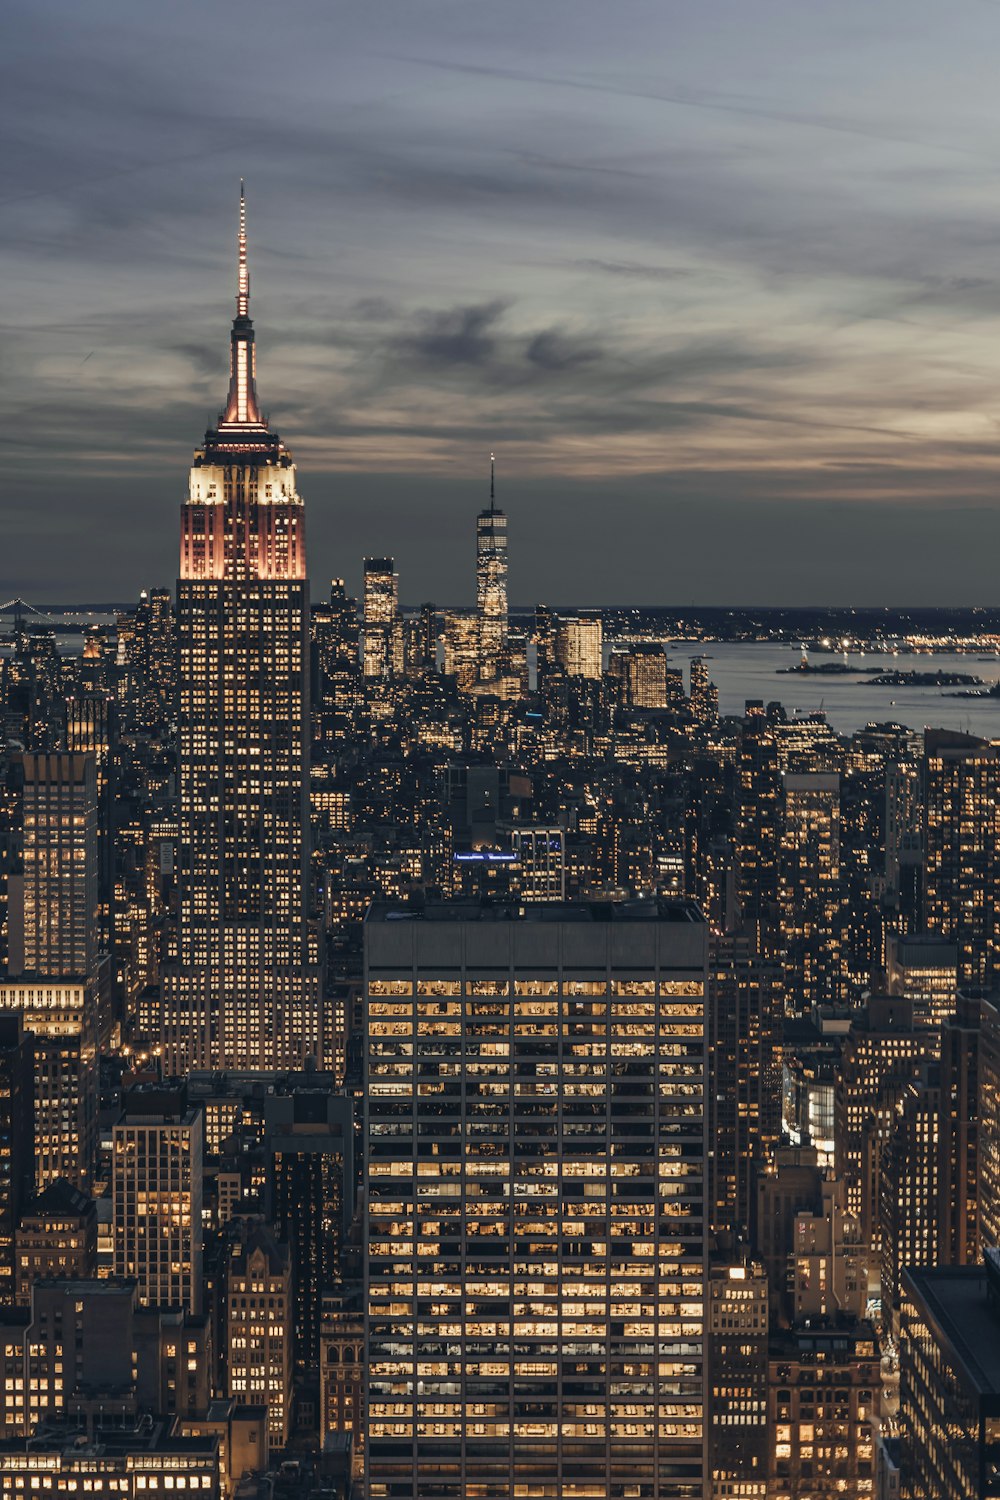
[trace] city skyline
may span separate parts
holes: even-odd
[[[87,11],[14,7],[4,79],[13,148],[5,164],[0,267],[11,295],[6,324],[4,597],[128,597],[163,578],[183,450],[215,400],[228,203],[244,173],[259,235],[256,307],[269,378],[261,396],[309,471],[315,576],[357,577],[363,555],[394,555],[406,600],[451,597],[443,581],[460,576],[471,603],[469,520],[484,503],[486,455],[496,449],[502,501],[518,543],[509,596],[594,602],[948,602],[993,599],[988,560],[1000,539],[994,482],[997,372],[989,347],[996,307],[991,56],[1000,37],[1000,14],[985,5],[952,19],[928,5],[810,7],[626,6],[625,23],[589,3],[503,11],[399,7],[341,17],[334,32],[304,3],[285,12],[282,49],[270,51],[271,87],[247,101],[236,82],[267,42],[262,20],[224,4],[196,20],[204,47],[186,45],[193,10],[137,17],[107,0]],[[42,113],[33,92],[42,62],[52,90]],[[99,528],[84,588],[78,561]]]

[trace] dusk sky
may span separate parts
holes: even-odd
[[[117,0],[7,0],[0,74],[1,158],[0,593],[35,600],[124,600],[176,578],[178,519],[191,453],[225,397],[239,179],[246,178],[259,395],[300,466],[314,598],[340,573],[357,589],[363,554],[396,554],[403,601],[469,602],[473,594],[475,513],[488,493],[489,449],[497,450],[498,499],[508,512],[513,603],[1000,603],[1000,2],[986,0],[448,0],[138,5]]]

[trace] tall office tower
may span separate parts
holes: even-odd
[[[178,584],[179,718],[178,962],[164,973],[162,1011],[165,1068],[176,1075],[198,1068],[280,1068],[298,1065],[321,1048],[319,973],[309,960],[307,906],[309,636],[303,501],[298,494],[292,457],[261,415],[255,384],[254,331],[250,316],[244,204],[241,190],[237,311],[231,332],[230,383],[227,405],[195,454],[182,521],[181,576]]]
[[[122,1117],[112,1130],[112,1189],[115,1276],[135,1278],[141,1305],[183,1307],[194,1314],[201,1311],[202,1294],[203,1115],[200,1108],[189,1107],[185,1088],[147,1085],[127,1091]]]
[[[555,644],[556,622],[552,610],[544,604],[537,604],[534,609],[533,623],[531,633],[531,640],[535,647],[537,681],[539,689],[543,688],[546,676],[550,672],[555,659]]]
[[[265,1102],[264,1132],[268,1163],[268,1216],[284,1242],[289,1245],[292,1261],[294,1357],[297,1370],[316,1370],[319,1366],[322,1300],[340,1281],[343,1243],[354,1212],[353,1100],[337,1092],[333,1074],[307,1072],[291,1075],[282,1093],[269,1094]]]
[[[33,1133],[33,1039],[25,1035],[22,1015],[18,1012],[0,1011],[0,1306],[10,1305],[15,1301],[16,1281],[16,1233],[21,1214],[32,1191],[34,1176]]]
[[[930,1028],[913,1025],[912,1002],[904,998],[872,996],[865,1008],[855,1014],[843,1046],[835,1099],[835,1159],[838,1176],[845,1182],[848,1212],[860,1219],[865,1240],[874,1249],[879,1244],[880,1156],[891,1127],[896,1103],[906,1085],[919,1076],[924,1063],[938,1060],[938,1035]]]
[[[567,676],[599,680],[602,672],[602,651],[603,631],[600,615],[592,618],[561,618],[555,628],[554,659]]]
[[[880,1270],[883,1327],[888,1330],[895,1328],[899,1310],[900,1276],[903,1267],[922,1267],[937,1264],[939,1200],[945,1185],[940,1182],[940,1120],[942,1107],[939,1068],[933,1064],[926,1066],[922,1078],[906,1085],[898,1100],[889,1134],[881,1153],[880,1190],[881,1265]]]
[[[921,933],[909,935],[891,935],[888,941],[887,968],[890,993],[912,1001],[914,1025],[938,1028],[956,1009],[958,982],[958,948],[955,942],[936,933]]]
[[[709,1072],[709,1225],[711,1232],[745,1238],[752,1220],[757,1177],[772,1157],[781,1135],[781,973],[778,961],[758,956],[751,928],[744,927],[713,935],[710,943],[707,1012]]]
[[[97,944],[100,952],[111,954],[114,946],[115,917],[115,836],[117,820],[117,772],[119,757],[119,720],[118,705],[110,693],[92,693],[80,692],[66,700],[65,746],[69,752],[93,756],[96,770],[97,814],[98,908]]]
[[[1000,998],[993,996],[981,1000],[978,1069],[978,1228],[981,1249],[1000,1247]]]
[[[1000,1259],[995,1249],[989,1249],[983,1266],[904,1270],[902,1278],[899,1408],[901,1494],[904,1500],[936,1500],[953,1496],[968,1500],[990,1500],[997,1495],[997,1423],[1000,1416]]]
[[[374,1500],[463,1500],[467,1495],[661,1496],[684,1500],[704,1494],[705,1036],[706,926],[691,904],[654,901],[517,908],[458,904],[428,907],[422,920],[378,902],[366,918],[367,1054],[366,1103],[367,1493]]]
[[[957,941],[959,953],[959,977],[961,984],[992,988],[1000,978],[1000,744],[946,731],[928,730],[925,734],[925,918],[928,929]]]
[[[20,953],[11,952],[10,973],[28,973],[48,978],[91,978],[96,971],[98,920],[98,848],[96,766],[93,756],[62,753],[24,753],[23,848],[24,867],[22,945]]]
[[[979,1261],[978,1071],[981,995],[959,993],[956,1013],[945,1018],[941,1027],[940,1077],[941,1113],[939,1124],[939,1180],[944,1186],[939,1202],[937,1263],[943,1264],[965,1264]]]
[[[923,838],[924,816],[921,763],[917,757],[904,757],[886,766],[885,837],[885,907],[900,934],[919,932],[923,924]]]
[[[778,899],[783,957],[786,1012],[799,1015],[808,1013],[813,1005],[837,1002],[840,994],[840,779],[835,773],[787,773],[783,779],[783,810],[778,872]]]
[[[394,644],[399,621],[398,580],[393,558],[365,558],[363,573],[363,674],[368,679],[387,679],[395,671]]]
[[[478,676],[480,681],[492,681],[501,676],[506,655],[508,624],[507,575],[507,517],[495,504],[495,462],[491,453],[490,505],[479,513],[477,520],[477,610],[478,632]]]
[[[763,704],[751,701],[746,704],[740,743],[736,844],[737,866],[737,897],[745,919],[752,925],[760,952],[771,957],[779,952],[777,910],[777,877],[781,819],[781,783],[773,725],[764,714]]]
[[[241,1219],[236,1223],[226,1267],[227,1351],[228,1394],[242,1404],[267,1405],[269,1440],[273,1449],[283,1448],[288,1441],[292,1382],[291,1331],[292,1281],[288,1247],[277,1243],[266,1223]]]
[[[768,1279],[760,1262],[743,1263],[713,1265],[709,1271],[706,1340],[708,1449],[710,1485],[706,1492],[710,1500],[764,1500],[767,1490],[767,1399],[769,1316]]]

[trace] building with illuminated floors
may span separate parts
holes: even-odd
[[[179,1075],[198,1068],[294,1068],[322,1051],[318,954],[311,950],[307,917],[309,611],[303,504],[291,455],[262,413],[256,392],[254,330],[250,317],[244,205],[241,192],[237,308],[231,334],[229,391],[225,407],[195,454],[183,511],[177,619],[179,650],[179,719],[178,962],[163,973],[162,1014],[165,1072]]]
[[[701,1500],[704,1474],[705,1196],[705,1000],[708,929],[690,903],[651,900],[615,904],[493,905],[454,902],[412,911],[375,903],[366,920],[366,1475],[370,1500],[456,1500],[523,1495]]]

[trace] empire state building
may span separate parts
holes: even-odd
[[[320,975],[310,948],[307,916],[309,604],[305,557],[304,508],[291,455],[263,416],[257,396],[254,332],[250,314],[245,202],[241,183],[236,310],[230,341],[230,380],[226,405],[194,456],[182,517],[178,603],[179,667],[178,962],[164,971],[162,997],[164,1065],[177,1075],[195,1069],[283,1069],[322,1053]]]

